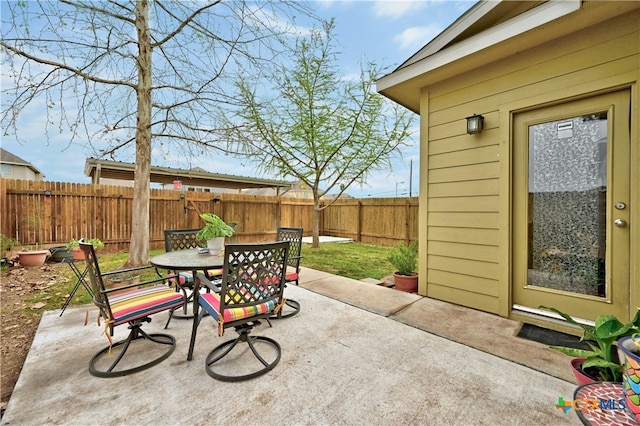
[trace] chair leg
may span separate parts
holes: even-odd
[[[192,301],[193,293],[190,295],[188,295],[185,289],[181,287],[180,289],[183,293],[185,297],[185,301],[182,307],[184,315],[175,315],[175,311],[181,307],[176,307],[169,310],[169,315],[166,323],[164,329],[167,329],[172,318],[181,319],[192,319],[194,315],[187,315],[188,304]]]
[[[175,349],[175,339],[172,335],[158,333],[148,334],[141,329],[141,319],[129,325],[130,332],[127,338],[103,349],[94,355],[89,362],[89,370],[92,375],[99,377],[118,377],[127,375],[142,371],[160,363],[169,357]],[[151,360],[140,364],[134,364],[134,366],[120,370],[115,369],[118,365],[125,357],[129,348],[135,341],[148,341],[160,345],[169,347],[163,353]],[[119,353],[113,361],[105,368],[100,367],[99,364],[104,364],[107,357],[112,357],[111,352],[119,349]],[[143,351],[144,355],[150,351]],[[127,364],[132,364],[128,361]]]
[[[237,338],[220,344],[209,353],[205,361],[205,370],[209,376],[218,380],[230,382],[234,382],[251,379],[264,374],[271,370],[279,363],[281,356],[281,348],[278,342],[273,339],[263,336],[250,336],[249,334],[254,324],[244,324],[235,328],[239,334]],[[234,347],[239,349],[235,352],[243,356],[249,353],[246,350],[240,349],[237,344],[247,343],[254,358],[258,360],[257,367],[253,368],[249,373],[230,375],[214,370],[216,363],[231,354]],[[267,359],[257,350],[256,343],[265,344],[271,348],[275,355]],[[237,365],[230,366],[227,362],[227,367],[233,372],[241,371],[242,368],[247,368],[245,359],[239,361]]]
[[[204,316],[205,310],[200,311],[202,312],[194,312],[194,316],[191,336],[190,341],[190,345],[189,347],[187,361],[191,361],[193,357],[193,351],[195,346],[195,342],[197,333],[197,329],[200,322]],[[193,309],[199,310],[199,305]]]

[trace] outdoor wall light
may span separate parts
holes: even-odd
[[[481,115],[475,114],[466,118],[467,124],[467,134],[478,134],[482,132],[483,126],[484,117]]]
[[[53,193],[49,190],[45,190],[44,193],[45,196],[51,196],[52,194]]]
[[[212,201],[215,203],[222,201],[220,200],[222,199],[218,196],[215,196]]]

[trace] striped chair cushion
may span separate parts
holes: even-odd
[[[247,307],[229,308],[225,309],[223,317],[223,322],[227,323],[228,322],[235,321],[247,318],[274,310],[277,304],[277,300],[271,299],[269,301],[252,306]],[[205,293],[200,295],[199,300],[201,307],[207,311],[216,321],[220,320],[219,314],[220,310],[220,295],[212,292],[210,293]]]
[[[186,284],[191,284],[194,282],[193,275],[192,271],[179,271],[178,274],[179,284],[183,286]],[[209,278],[220,276],[222,275],[222,269],[213,269],[205,271]],[[168,274],[169,280],[172,284],[176,284],[176,275],[172,273]]]
[[[114,326],[148,316],[152,314],[176,307],[182,306],[184,302],[184,296],[180,293],[164,285],[159,285],[134,290],[116,295],[109,296],[109,302],[113,316]]]
[[[294,281],[298,280],[298,274],[295,272],[291,272],[293,273],[287,273],[285,277],[285,280],[288,281]]]

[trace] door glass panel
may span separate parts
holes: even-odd
[[[605,297],[606,293],[605,272],[607,167],[607,112],[603,112],[529,126],[528,224],[528,285],[586,295]]]

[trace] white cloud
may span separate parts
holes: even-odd
[[[408,48],[418,49],[425,45],[438,35],[442,30],[439,26],[432,25],[427,26],[411,27],[394,36],[393,40],[398,44],[401,49],[410,49]]]
[[[376,16],[385,17],[392,19],[397,19],[406,15],[414,13],[423,9],[429,5],[430,1],[426,1],[422,0],[418,1],[397,1],[381,0],[374,3],[373,9]]]

